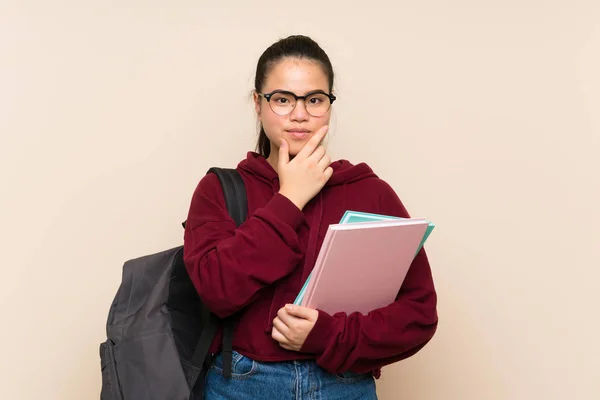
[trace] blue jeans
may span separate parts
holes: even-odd
[[[266,399],[271,400],[285,399],[294,400],[360,400],[377,400],[375,380],[371,374],[357,374],[351,373],[331,374],[322,369],[313,361],[296,361],[269,363],[255,361],[234,351],[232,366],[232,376],[229,380],[223,377],[222,358],[220,354],[216,355],[212,365],[206,376],[205,395],[205,400],[221,400],[225,399],[248,400]]]

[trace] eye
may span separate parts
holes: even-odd
[[[287,106],[294,103],[294,98],[286,94],[281,93],[277,93],[272,96],[271,101],[273,103],[276,105],[283,106]]]
[[[311,96],[307,99],[307,103],[314,106],[323,104],[327,102],[329,100],[327,96],[319,93],[320,94],[315,94]]]

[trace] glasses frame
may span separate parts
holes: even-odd
[[[330,99],[330,104],[328,109],[321,115],[316,116],[310,113],[309,108],[305,106],[306,111],[312,116],[319,117],[325,115],[331,108],[331,106],[337,98],[335,95],[327,93],[322,90],[318,90],[312,91],[308,93],[303,96],[299,96],[290,91],[282,90],[277,89],[269,93],[262,93],[258,92],[257,94],[262,97],[268,102],[271,109],[275,114],[282,116],[288,115],[293,112],[297,104],[299,99],[304,100],[309,97],[316,94],[322,94],[326,96]],[[288,113],[282,115],[278,113],[273,110],[270,103],[271,97],[276,94],[287,94],[293,96],[295,99],[295,103]]]

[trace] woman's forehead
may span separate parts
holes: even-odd
[[[286,58],[274,65],[269,72],[265,81],[264,92],[270,92],[274,90],[286,90],[300,95],[317,90],[329,91],[328,79],[319,63],[311,60]]]

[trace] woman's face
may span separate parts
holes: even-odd
[[[295,156],[309,139],[322,127],[329,124],[331,112],[330,108],[323,116],[315,117],[307,112],[306,105],[303,100],[298,100],[294,109],[287,115],[282,116],[275,113],[271,108],[263,96],[259,96],[255,93],[254,98],[257,115],[271,143],[271,154],[269,158],[273,160],[277,159],[281,139],[285,139],[289,146],[290,157]],[[270,93],[275,90],[284,90],[294,93],[299,96],[318,90],[329,93],[329,82],[322,68],[317,62],[304,59],[284,58],[273,67],[267,77],[261,93]]]

